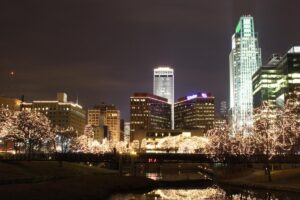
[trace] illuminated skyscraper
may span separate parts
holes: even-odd
[[[153,86],[153,91],[154,95],[160,96],[165,98],[168,99],[168,103],[169,103],[172,105],[171,110],[171,119],[172,129],[174,129],[174,71],[172,68],[168,67],[159,67],[154,69]]]
[[[239,21],[236,28],[235,32],[232,37],[232,49],[229,57],[230,61],[230,108],[232,116],[232,121],[236,126],[238,128],[245,125],[252,125],[253,100],[252,91],[252,76],[257,69],[261,66],[261,50],[259,47],[257,34],[254,30],[254,22],[253,17],[248,15],[249,16],[242,16]]]

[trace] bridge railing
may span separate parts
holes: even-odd
[[[275,155],[270,159],[265,155],[224,155],[193,154],[161,153],[163,154],[151,153],[142,153],[134,155],[130,154],[106,153],[102,154],[80,153],[53,153],[49,154],[41,153],[35,153],[30,155],[30,160],[41,161],[50,161],[48,160],[57,161],[80,162],[119,162],[120,158],[122,159],[122,162],[127,163],[134,161],[135,162],[167,162],[182,162],[217,163],[263,163],[267,162],[272,163],[300,163],[300,155],[289,155],[285,154],[279,155]],[[28,154],[0,154],[0,161],[24,161],[29,159]]]

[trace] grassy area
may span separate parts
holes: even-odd
[[[50,177],[60,177],[60,179],[51,179],[34,182],[11,182],[11,184],[0,184],[0,190],[1,198],[6,199],[104,199],[111,193],[131,190],[151,188],[154,184],[151,180],[141,177],[128,177],[120,176],[114,171],[103,169],[96,167],[90,167],[86,165],[64,162],[62,167],[58,162],[44,161],[39,162],[35,161],[27,162],[20,162],[0,163],[0,181],[10,179],[21,180],[25,178]]]
[[[213,169],[215,176],[219,179],[225,180],[230,179],[234,179],[238,177],[244,177],[252,173],[253,173],[254,170],[250,168],[247,168],[245,165],[241,164],[235,164],[237,165],[224,166],[220,166],[216,168]]]
[[[217,177],[220,182],[225,183],[236,185],[240,185],[260,188],[267,189],[283,190],[288,191],[300,192],[300,168],[295,168],[279,170],[275,170],[271,172],[272,181],[268,183],[268,178],[265,174],[264,170],[252,169],[244,169],[245,172],[239,174],[239,171],[244,171],[241,167],[239,170],[235,169],[237,171],[230,173],[229,170],[217,173]],[[223,177],[222,175],[218,176],[218,174],[228,174]]]
[[[293,186],[298,186],[300,190],[300,168],[293,168],[295,169],[276,170],[271,172],[272,182],[268,184],[281,184]],[[267,177],[264,172],[263,170],[255,170],[249,175],[245,177],[242,178],[238,178],[242,181],[252,182],[257,183],[268,183]]]
[[[54,177],[70,177],[84,175],[92,175],[101,174],[114,173],[116,172],[111,170],[95,167],[89,167],[88,165],[82,164],[64,162],[60,166],[59,162],[51,161],[18,161],[14,162],[0,162],[0,180],[11,179],[25,178],[36,177],[47,177],[45,176]]]

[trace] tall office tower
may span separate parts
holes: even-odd
[[[228,113],[227,102],[225,101],[221,101],[220,106],[220,114],[222,118],[227,118]]]
[[[257,34],[254,30],[254,22],[253,17],[248,15],[249,16],[242,16],[239,21],[236,28],[235,32],[232,37],[232,49],[229,57],[230,63],[230,103],[231,117],[232,123],[235,128],[239,128],[243,126],[252,126],[253,122],[252,117],[253,107],[252,84],[252,76],[257,69],[261,66],[261,50],[259,47]]]
[[[63,93],[57,93],[57,100],[52,101],[54,100],[46,101],[45,100],[39,101],[41,100],[30,102],[31,103],[26,102],[22,102],[21,107],[24,110],[31,110],[35,111],[40,112],[46,115],[54,126],[58,126],[66,128],[69,127],[73,127],[78,133],[78,135],[82,135],[84,133],[84,129],[86,122],[86,113],[82,106],[76,103],[71,102],[67,100],[67,94]]]
[[[174,71],[172,68],[168,67],[159,67],[154,69],[153,86],[153,94],[159,96],[166,98],[171,105],[171,126],[173,130],[174,128]]]
[[[124,133],[125,126],[124,122],[125,124],[124,119],[121,119],[120,122],[120,141],[125,141],[124,138],[125,138]]]
[[[130,122],[124,122],[124,141],[128,143],[129,145],[130,141]]]
[[[167,99],[162,97],[146,93],[134,93],[134,95],[130,97],[130,126],[131,132],[130,139],[133,140],[137,139],[139,132],[144,131],[154,130],[171,129],[171,104],[169,104]]]
[[[180,97],[175,104],[175,129],[192,130],[199,130],[202,134],[213,127],[215,118],[215,97],[208,93],[200,93],[189,96]]]

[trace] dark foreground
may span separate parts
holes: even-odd
[[[78,164],[65,162],[61,163],[54,161],[19,161],[17,162],[0,162],[0,189],[1,199],[107,199],[110,195],[120,193],[127,193],[144,190],[150,191],[156,188],[160,189],[173,187],[182,188],[188,185],[197,188],[207,188],[212,186],[213,182],[209,180],[164,181],[155,181],[143,177],[121,176],[115,171],[105,169],[98,167],[91,167],[85,164]],[[300,193],[300,169],[292,169],[276,171],[272,172],[273,182],[268,183],[261,171],[249,170],[251,171],[240,171],[235,168],[224,172],[231,175],[226,177],[219,176],[219,181],[228,184],[246,188],[252,185],[260,186],[262,185],[267,186],[266,189],[270,189],[291,191]]]
[[[142,190],[151,190],[155,188],[164,188],[173,186],[178,187],[183,187],[187,185],[202,187],[207,187],[212,185],[212,180],[206,180],[170,181],[154,181],[144,177],[124,176],[120,176],[118,172],[97,167],[91,167],[85,164],[79,164],[63,162],[61,166],[59,162],[51,161],[18,161],[16,162],[0,162],[0,189],[1,199],[106,199],[111,195],[117,193],[123,193]]]
[[[113,193],[150,188],[154,187],[154,181],[141,177],[130,177],[120,176],[116,173],[112,171],[103,169],[96,167],[90,167],[82,164],[64,163],[61,167],[58,162],[48,162],[44,161],[40,162],[20,162],[0,163],[0,189],[1,199],[104,199]]]

